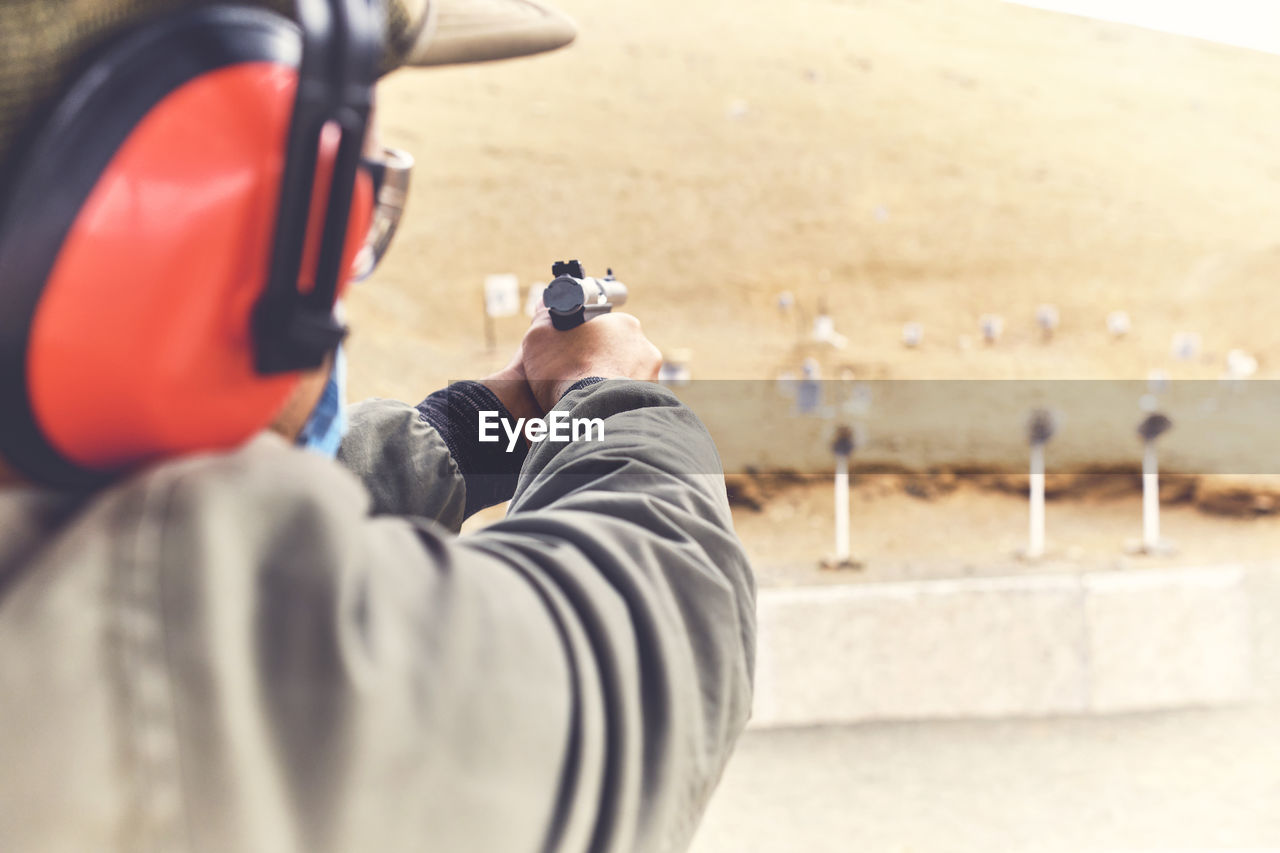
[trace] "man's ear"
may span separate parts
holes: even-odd
[[[291,442],[295,442],[319,402],[331,372],[334,356],[330,354],[322,366],[313,371],[304,374],[301,380],[270,427],[270,430],[283,436]]]

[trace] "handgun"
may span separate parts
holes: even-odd
[[[602,278],[587,277],[579,260],[559,261],[552,266],[553,280],[545,287],[542,303],[548,308],[554,328],[561,331],[566,331],[577,327],[596,316],[610,312],[614,306],[624,305],[628,294],[627,287],[614,277],[612,269]]]

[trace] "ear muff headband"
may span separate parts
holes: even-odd
[[[368,0],[332,0],[327,4],[301,1],[297,7],[302,26],[303,50],[275,234],[275,244],[267,290],[255,314],[254,332],[257,369],[266,374],[319,367],[345,336],[345,329],[332,318],[332,307],[338,287],[350,265],[343,262],[342,247],[376,80],[383,29],[379,8]],[[297,286],[303,262],[317,153],[323,132],[337,133],[339,144],[328,196],[315,287],[301,293]]]
[[[250,315],[263,294],[276,200],[290,198],[279,182],[293,122],[296,69],[303,59],[295,26],[263,10],[210,7],[157,23],[123,41],[97,60],[57,105],[16,172],[0,231],[0,451],[11,464],[36,480],[62,486],[88,486],[141,461],[186,451],[234,445],[266,425],[296,382],[296,376],[259,377],[253,368]],[[164,231],[112,234],[123,209],[182,217],[192,210],[191,188],[205,194],[192,223],[240,229],[237,239],[211,232],[207,257],[178,240],[170,246]],[[240,112],[239,133],[202,124],[193,131],[237,150],[164,151],[166,139],[181,147],[183,116],[196,123],[216,103]],[[353,188],[346,190],[346,241],[338,239],[339,272],[358,246],[372,200],[364,180],[355,207],[367,212],[348,221]],[[320,207],[343,196],[332,152],[309,158],[328,189],[315,200]],[[179,165],[189,154],[196,170],[223,155],[232,166],[185,181]],[[307,219],[335,221],[311,204],[300,212],[305,236]],[[245,266],[218,275],[219,251]],[[155,167],[141,180],[130,179],[151,160]],[[194,368],[211,365],[212,377]],[[237,173],[236,154],[246,158]]]

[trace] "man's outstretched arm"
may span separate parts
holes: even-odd
[[[258,612],[270,615],[259,660],[287,777],[311,840],[378,839],[383,849],[405,845],[467,850],[679,850],[686,844],[749,712],[754,646],[754,588],[749,566],[733,531],[715,446],[698,419],[669,392],[646,382],[566,380],[534,386],[546,394],[570,388],[555,410],[603,424],[603,440],[537,444],[529,454],[508,518],[476,534],[457,539],[431,520],[369,514],[362,494],[350,485],[304,488],[314,512],[300,513],[288,536],[253,546],[265,576]],[[255,464],[254,477],[271,489],[284,479]],[[623,372],[586,358],[578,371]],[[421,429],[415,417],[408,430],[439,444],[439,432]],[[600,326],[600,344],[617,335]]]
[[[594,811],[597,831],[625,849],[681,849],[687,843],[749,713],[755,640],[754,579],[732,525],[716,448],[697,418],[664,389],[646,383],[608,382],[570,393],[558,406],[575,419],[598,419],[604,423],[604,441],[535,444],[507,518],[458,542],[460,548],[502,560],[542,589],[555,619],[578,639],[567,646],[579,683],[575,691],[579,713],[600,728],[595,742],[605,753],[581,768],[588,778],[599,771],[601,786],[564,794],[579,818]]]
[[[749,566],[733,531],[714,448],[702,425],[669,392],[646,383],[604,382],[569,394],[561,404],[575,416],[603,419],[604,441],[538,446],[529,459],[509,518],[477,534],[457,538],[430,520],[371,515],[364,489],[336,466],[267,437],[238,453],[170,467],[150,485],[165,516],[157,566],[164,566],[166,648],[189,794],[189,823],[207,849],[251,849],[268,815],[286,814],[291,823],[273,832],[307,850],[624,851],[682,849],[749,713],[754,642],[754,591]]]

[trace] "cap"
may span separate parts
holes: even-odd
[[[41,103],[56,92],[61,80],[76,67],[81,58],[118,33],[149,19],[205,0],[0,0],[0,161],[4,160],[14,136]],[[576,35],[576,27],[567,16],[533,0],[385,0],[388,29],[382,72],[405,66],[436,66],[512,58],[550,51],[570,43]],[[291,15],[296,0],[242,0],[247,5],[263,6]]]
[[[417,17],[418,25],[412,42],[404,52],[402,64],[412,66],[434,66],[496,60],[531,55],[556,49],[572,42],[576,35],[575,24],[564,14],[532,0],[429,0],[420,4],[426,7]],[[404,6],[416,5],[405,1]]]

